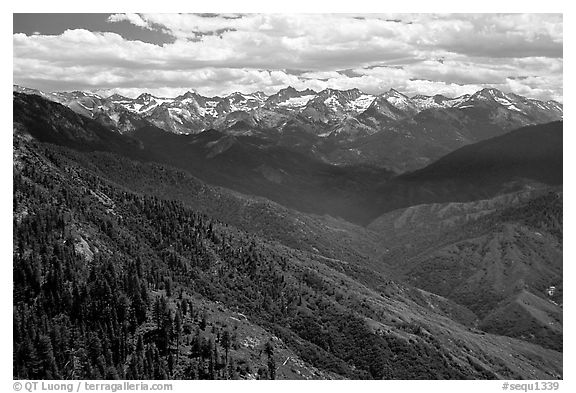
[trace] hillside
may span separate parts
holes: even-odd
[[[341,261],[348,262],[341,265],[349,274],[373,282],[372,268],[388,274],[378,261],[383,252],[381,245],[382,240],[377,233],[345,221],[327,216],[308,215],[285,207],[264,198],[250,196],[204,183],[187,172],[173,167],[152,163],[134,161],[115,154],[98,152],[82,153],[52,145],[51,151],[58,156],[64,165],[73,166],[80,165],[90,172],[136,192],[154,196],[165,199],[177,200],[191,208],[223,223],[240,228],[266,239],[277,241],[289,247],[313,254],[314,258],[334,263]]]
[[[260,238],[210,219],[177,202],[139,194],[103,179],[78,165],[71,166],[49,145],[40,145],[17,134],[14,144],[14,228],[15,332],[15,378],[50,378],[68,376],[87,378],[290,378],[298,376],[313,378],[555,378],[561,375],[561,354],[514,339],[474,332],[432,307],[420,291],[383,278],[381,290],[370,289],[311,255]]]
[[[549,184],[560,184],[562,180],[562,122],[552,122],[547,124],[524,127],[513,131],[501,136],[458,149],[423,169],[412,173],[403,175],[403,179],[415,181],[422,180],[433,181],[451,179],[468,179],[472,178],[483,183],[490,181],[526,177],[528,173],[534,180]]]
[[[563,316],[562,309],[556,306],[556,304],[533,294],[525,290],[521,290],[520,292],[502,302],[497,308],[483,319],[480,328],[486,331],[513,337],[517,337],[529,341],[537,342],[546,347],[562,350],[563,334]]]
[[[499,195],[526,189],[560,185],[563,177],[563,122],[553,122],[547,124],[524,127],[501,136],[463,147],[445,156],[424,168],[414,172],[403,174],[378,186],[376,199],[374,203],[374,210],[382,213],[405,207],[422,204],[452,202],[465,202],[492,198]]]
[[[414,206],[385,214],[370,225],[370,229],[380,232],[389,249],[382,261],[413,285],[446,297],[474,311],[480,320],[480,326],[490,331],[514,336],[562,350],[561,323],[549,324],[540,315],[554,315],[555,320],[561,319],[562,257],[562,193],[557,191],[538,190],[507,195],[488,200],[465,203],[452,203]],[[518,296],[529,297],[532,307],[524,307],[524,303],[517,300]]]
[[[386,181],[393,175],[390,171],[371,167],[343,167],[331,165],[290,149],[272,144],[263,139],[255,137],[237,137],[227,135],[215,130],[206,131],[197,135],[173,135],[147,128],[138,130],[133,136],[151,153],[155,161],[182,168],[200,179],[215,185],[233,189],[246,194],[262,196],[284,205],[304,212],[337,216],[353,221],[367,213],[361,202],[363,195],[371,195],[375,183]]]

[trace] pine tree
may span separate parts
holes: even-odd
[[[176,366],[178,365],[180,349],[180,338],[182,330],[182,315],[180,309],[178,309],[175,317],[174,324],[176,335],[177,344],[176,357]]]
[[[221,339],[221,344],[225,351],[225,364],[228,364],[228,355],[231,344],[231,339],[229,331],[226,329],[223,333]]]
[[[268,370],[269,378],[274,381],[276,374],[276,367],[274,357],[274,349],[273,344],[269,341],[268,341],[265,346],[265,352],[268,358]]]
[[[50,338],[45,335],[40,335],[38,339],[37,350],[38,359],[40,364],[40,368],[44,374],[43,377],[46,379],[59,379],[60,377],[57,370],[56,361],[54,357],[52,344]]]

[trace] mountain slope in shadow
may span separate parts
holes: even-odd
[[[530,187],[562,184],[563,174],[563,131],[562,122],[554,122],[546,124],[524,127],[504,135],[458,149],[426,167],[417,171],[401,175],[378,187],[378,196],[374,202],[375,217],[385,212],[399,208],[422,204],[450,202],[463,202],[484,199]]]

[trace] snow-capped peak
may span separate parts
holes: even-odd
[[[187,92],[174,98],[174,100],[179,101],[186,99],[193,98],[195,98],[199,96],[199,94],[194,91],[187,91]]]
[[[266,100],[266,107],[271,108],[278,106],[284,108],[292,109],[296,109],[304,107],[309,101],[316,97],[316,93],[312,90],[308,89],[301,91],[297,90],[291,86],[280,90],[275,94],[269,96]]]
[[[355,112],[358,113],[364,112],[374,101],[376,97],[374,95],[368,94],[363,93],[358,90],[360,94],[357,98],[354,99],[349,102],[348,107]]]
[[[390,89],[389,91],[382,94],[381,97],[389,103],[395,107],[401,110],[409,110],[413,111],[416,110],[416,105],[410,99],[410,98],[394,89]]]
[[[115,101],[127,101],[131,100],[130,98],[123,96],[117,93],[114,93],[108,97],[108,100]]]
[[[136,101],[140,101],[147,102],[151,101],[151,100],[156,98],[156,97],[149,93],[141,93],[136,99]]]
[[[39,95],[67,106],[78,113],[93,118],[102,118],[107,116],[115,123],[124,122],[126,112],[136,115],[131,119],[144,119],[170,132],[183,133],[195,133],[209,128],[226,117],[231,125],[245,113],[254,124],[266,124],[266,129],[289,123],[292,116],[297,116],[300,122],[308,122],[315,127],[320,124],[335,130],[341,125],[346,129],[357,128],[359,121],[370,129],[367,133],[382,129],[382,125],[409,118],[426,109],[452,108],[461,109],[480,107],[500,111],[504,109],[534,118],[555,120],[562,117],[562,104],[554,101],[545,102],[520,96],[512,93],[504,93],[494,88],[485,88],[473,94],[452,98],[441,95],[416,95],[411,98],[393,88],[379,95],[367,94],[355,88],[347,90],[328,88],[318,93],[310,89],[299,91],[290,85],[269,96],[261,92],[248,93],[236,92],[224,97],[206,97],[192,90],[173,98],[157,97],[149,93],[142,93],[136,98],[129,98],[116,93],[104,98],[94,93],[77,91],[47,93],[14,85],[13,91]]]
[[[433,108],[444,108],[452,106],[451,103],[451,99],[439,94],[433,96],[421,95],[416,95],[411,98],[412,102],[414,102],[418,109],[423,110]]]

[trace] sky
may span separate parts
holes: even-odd
[[[245,93],[260,91],[270,94],[288,86],[301,90],[308,88],[318,91],[328,88],[343,89],[357,88],[367,93],[378,94],[393,88],[410,96],[442,94],[451,97],[472,93],[487,86],[537,99],[563,101],[563,18],[561,14],[13,14],[13,82],[20,85],[48,91],[90,90],[105,94],[119,93],[133,98],[145,91],[158,96],[173,97],[188,91],[196,91],[206,96],[225,95],[238,91]]]

